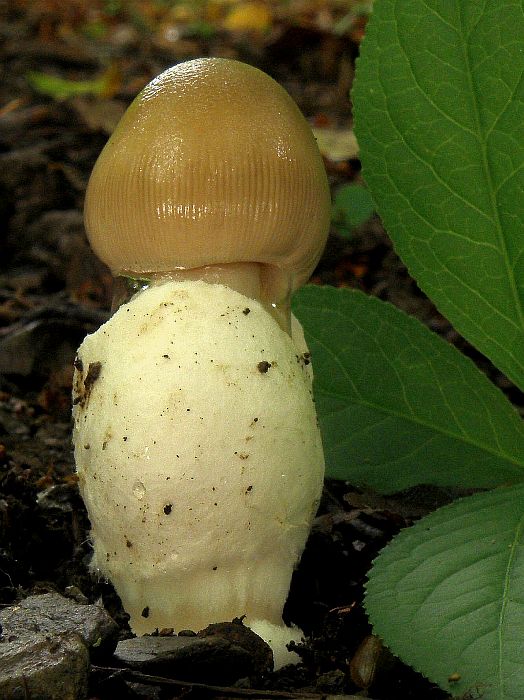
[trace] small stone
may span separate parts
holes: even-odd
[[[14,634],[21,634],[31,625],[47,635],[67,633],[76,633],[88,648],[95,647],[100,649],[101,641],[114,645],[119,630],[117,625],[102,606],[94,604],[84,605],[56,593],[47,593],[42,595],[33,595],[12,606],[1,611],[0,616],[5,631],[11,629]]]
[[[57,634],[48,638],[43,634],[28,632],[22,638],[11,635],[0,645],[0,697],[4,700],[18,700],[22,698],[37,698],[41,700],[75,700],[86,696],[89,661],[89,653],[79,636],[73,633]]]
[[[180,635],[171,637],[147,636],[124,640],[118,643],[115,653],[115,657],[119,663],[140,672],[191,681],[197,681],[218,684],[232,684],[240,678],[257,674],[268,670],[272,665],[272,651],[266,643],[240,622],[214,624],[201,631],[195,636],[184,636]]]
[[[220,637],[234,644],[247,651],[251,658],[253,669],[252,673],[259,674],[265,673],[273,668],[273,654],[269,645],[258,635],[252,631],[249,627],[245,626],[240,618],[236,618],[231,622],[215,623],[198,632],[198,637],[205,638]]]
[[[86,694],[89,657],[106,653],[114,647],[118,627],[101,606],[80,604],[57,593],[47,593],[42,595],[34,595],[1,611],[0,618],[4,635],[0,648],[0,698],[7,700],[29,697],[41,700],[76,700]]]

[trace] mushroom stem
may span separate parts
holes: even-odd
[[[273,316],[283,330],[291,335],[291,316],[290,309],[291,283],[289,274],[281,271],[276,266],[253,262],[239,262],[233,263],[207,265],[195,268],[184,268],[180,267],[164,273],[152,273],[140,275],[147,278],[151,285],[172,281],[200,280],[210,284],[222,284],[227,287],[242,294],[250,299],[256,299]],[[130,272],[126,276],[132,279],[136,279],[136,273]],[[127,300],[121,298],[120,303]]]

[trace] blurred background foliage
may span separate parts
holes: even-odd
[[[265,36],[278,31],[282,24],[289,24],[342,34],[349,33],[356,42],[361,38],[366,19],[371,9],[372,0],[130,0],[69,0],[65,3],[58,0],[19,0],[10,4],[23,11],[32,19],[41,39],[66,38],[72,34],[80,34],[95,40],[118,40],[120,32],[152,33],[156,41],[173,45],[187,34],[201,34],[205,36],[222,31],[257,33]]]

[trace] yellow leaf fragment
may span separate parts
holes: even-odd
[[[263,2],[242,2],[231,10],[224,20],[224,28],[229,31],[246,32],[252,31],[259,32],[265,32],[271,28],[272,20],[272,15],[270,10]]]
[[[357,158],[359,154],[359,147],[354,133],[352,129],[325,128],[313,128],[313,132],[316,139],[319,150],[324,157],[334,162],[347,160]]]

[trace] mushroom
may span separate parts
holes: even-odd
[[[93,250],[127,286],[140,291],[120,305],[110,320],[83,341],[75,361],[73,438],[79,484],[92,526],[93,570],[112,580],[137,635],[165,627],[197,630],[213,622],[244,616],[246,624],[272,644],[277,664],[284,662],[284,644],[301,633],[285,627],[281,617],[293,570],[303,550],[321,492],[325,464],[312,396],[310,358],[299,323],[290,315],[289,294],[309,279],[324,246],[330,217],[329,191],[323,164],[309,126],[286,91],[264,73],[240,62],[222,59],[197,59],[170,68],[148,84],[128,109],[97,160],[88,185],[85,208],[86,228]]]

